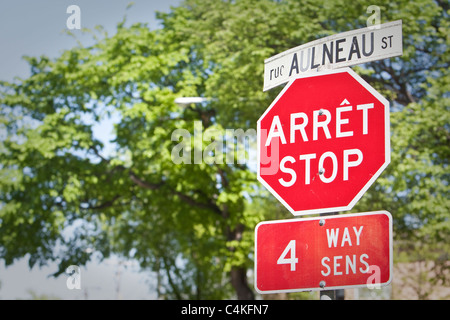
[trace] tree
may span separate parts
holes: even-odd
[[[106,257],[113,253],[138,260],[141,267],[158,273],[160,295],[168,298],[226,298],[234,296],[251,300],[254,296],[247,279],[247,270],[252,267],[253,229],[257,222],[273,217],[291,217],[287,212],[270,211],[254,171],[247,164],[239,163],[236,151],[229,162],[223,156],[231,147],[245,148],[238,137],[226,137],[226,128],[247,130],[255,127],[256,121],[281,88],[262,93],[263,59],[290,48],[327,35],[366,26],[368,1],[349,4],[344,1],[246,1],[188,0],[167,14],[158,14],[163,28],[151,31],[145,23],[125,26],[126,20],[119,23],[115,35],[103,34],[93,46],[77,46],[55,59],[28,57],[32,76],[10,83],[2,82],[0,122],[7,134],[1,143],[0,218],[0,255],[8,265],[29,253],[29,266],[55,260],[60,264],[59,275],[70,264],[85,264],[91,257],[91,247]],[[448,168],[449,151],[448,90],[448,4],[430,0],[380,2],[382,22],[403,19],[404,56],[372,63],[354,68],[392,101],[393,160],[388,170],[362,199],[354,210],[387,209],[394,214],[396,238],[412,242],[426,239],[435,249],[449,231]],[[114,119],[113,152],[106,153],[104,146],[94,135],[94,128],[108,118]],[[176,105],[175,98],[197,96],[208,98],[202,104]],[[194,131],[203,129],[203,140]]]

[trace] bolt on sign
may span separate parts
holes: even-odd
[[[402,21],[400,20],[378,25],[376,29],[372,27],[363,28],[333,35],[310,42],[288,50],[271,57],[265,60],[264,75],[264,86],[263,91],[266,91],[299,76],[300,75],[318,71],[320,69],[334,69],[402,55],[403,51],[402,42]]]
[[[350,210],[386,167],[390,161],[390,139],[389,102],[359,76],[348,67],[304,76],[290,81],[257,122],[257,133],[258,159],[257,178],[293,215],[314,214]]]
[[[261,294],[272,293],[306,291],[323,289],[330,290],[348,288],[367,287],[371,289],[387,285],[391,282],[393,261],[392,230],[392,215],[386,211],[376,211],[363,213],[329,216],[313,218],[280,220],[262,222],[257,225],[255,231],[255,289]]]

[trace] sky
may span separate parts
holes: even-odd
[[[131,0],[13,0],[0,2],[0,80],[12,81],[15,77],[24,78],[30,74],[28,66],[22,56],[36,56],[45,55],[53,58],[76,45],[76,40],[67,34],[67,22],[73,12],[67,13],[67,8],[72,5],[77,5],[80,9],[81,28],[93,29],[97,25],[102,25],[109,35],[114,34],[117,23],[127,16],[127,25],[137,22],[146,22],[152,30],[160,26],[155,18],[155,11],[169,12],[171,6],[176,7],[182,0],[134,0],[134,5],[126,9]],[[95,259],[80,270],[80,279],[81,289],[68,289],[66,282],[69,276],[64,274],[57,278],[48,277],[58,269],[54,263],[41,268],[35,267],[30,270],[26,259],[17,260],[12,266],[6,267],[0,258],[0,299],[31,299],[33,294],[65,299],[156,299],[154,276],[148,272],[139,272],[139,267],[135,261],[128,262],[112,257],[100,263]],[[95,128],[94,135],[106,143],[112,129],[112,123],[105,122]],[[75,29],[71,30],[83,44],[90,45],[92,38]]]

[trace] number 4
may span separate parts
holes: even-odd
[[[284,250],[280,256],[277,261],[277,264],[290,264],[290,271],[295,271],[296,269],[296,265],[298,262],[298,258],[296,258],[296,240],[291,240]],[[289,259],[285,258],[290,250],[290,257]]]

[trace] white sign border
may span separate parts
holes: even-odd
[[[255,250],[254,259],[254,289],[260,294],[287,293],[310,291],[336,290],[341,289],[362,288],[367,287],[367,283],[360,285],[330,286],[331,287],[326,286],[322,288],[318,285],[317,287],[296,289],[274,290],[260,290],[257,286],[257,234],[258,230],[261,225],[270,224],[287,223],[300,221],[315,220],[319,221],[339,218],[354,217],[366,216],[382,214],[386,215],[389,220],[389,279],[383,283],[377,283],[380,287],[387,286],[392,282],[393,274],[393,221],[391,213],[385,210],[375,211],[349,214],[326,216],[307,218],[277,220],[263,221],[257,224],[255,228],[255,243],[254,252]]]
[[[388,100],[386,99],[350,68],[346,67],[332,70],[328,70],[311,74],[300,75],[290,81],[282,90],[271,104],[257,121],[257,180],[261,183],[295,216],[343,211],[351,210],[353,207],[381,174],[389,164],[391,159],[390,136],[390,106]],[[308,210],[304,210],[296,211],[288,204],[285,201],[260,175],[260,161],[261,125],[261,121],[289,88],[296,79],[314,77],[338,73],[348,73],[373,95],[385,106],[385,162],[347,206],[324,208],[319,208]]]

